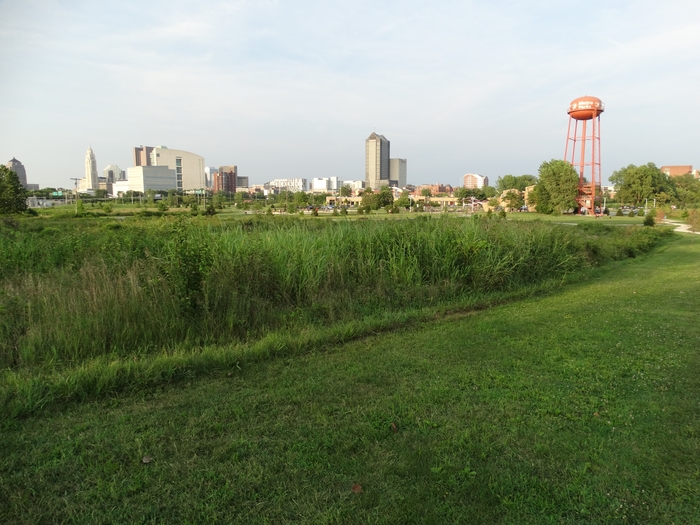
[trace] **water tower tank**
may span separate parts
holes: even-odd
[[[585,97],[580,97],[571,102],[567,113],[575,120],[590,120],[597,117],[599,115],[604,111],[604,104],[598,97],[583,96]]]

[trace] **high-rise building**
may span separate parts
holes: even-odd
[[[147,190],[172,190],[176,185],[176,171],[165,166],[137,166],[128,168],[128,176],[127,180],[119,181],[113,184],[113,195],[123,194],[127,191],[133,191],[143,193]]]
[[[296,192],[303,191],[307,191],[308,184],[307,183],[307,179],[303,178],[290,178],[286,179],[275,179],[269,182],[270,187],[274,187],[283,190],[291,191]]]
[[[366,140],[365,150],[366,166],[366,186],[376,190],[381,186],[389,184],[390,176],[390,141],[383,136],[373,132]]]
[[[125,179],[125,172],[116,165],[109,165],[103,169],[103,178],[105,178],[107,183],[112,183],[120,181]]]
[[[206,182],[207,188],[212,188],[214,184],[214,176],[218,171],[219,170],[215,167],[205,167]]]
[[[25,189],[28,189],[28,186],[25,168],[22,163],[13,157],[13,159],[7,162],[6,167],[17,174],[20,182]]]
[[[227,193],[235,193],[237,180],[237,166],[220,166],[217,172],[214,173],[213,180],[213,191],[216,193],[220,191]]]
[[[478,189],[488,185],[489,182],[487,177],[476,174],[470,173],[466,173],[463,178],[463,187],[469,189]]]
[[[204,158],[195,154],[181,150],[169,149],[164,146],[159,146],[152,149],[150,156],[152,166],[166,166],[176,171],[177,184],[176,189],[183,191],[187,191],[198,190],[206,188],[206,175],[204,169]]]
[[[141,145],[141,146],[133,148],[134,166],[151,166],[151,154],[154,148],[146,146]]]
[[[236,179],[236,188],[248,188],[249,186],[249,177],[245,176],[237,176]]]
[[[93,150],[89,147],[86,153],[85,164],[85,173],[84,184],[82,184],[82,188],[86,190],[92,190],[99,189],[99,185],[96,160]]]
[[[405,187],[407,183],[407,163],[406,159],[392,158],[390,161],[390,169],[389,182],[390,186],[401,188]]]
[[[339,190],[340,186],[340,181],[339,177],[335,176],[331,177],[316,178],[312,179],[311,186],[311,190],[314,192],[320,192],[335,191]]]

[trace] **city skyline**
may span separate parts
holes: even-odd
[[[98,159],[98,171],[109,165],[132,167],[133,144],[166,144],[202,155],[208,167],[233,163],[254,184],[278,178],[338,177],[344,180],[364,179],[364,143],[369,130],[379,130],[395,144],[391,155],[411,160],[410,184],[458,184],[466,172],[487,175],[493,185],[502,174],[536,174],[540,162],[564,156],[568,103],[585,94],[601,98],[607,107],[602,119],[602,169],[604,185],[613,171],[630,164],[700,165],[700,134],[694,88],[700,77],[700,5],[687,1],[590,2],[582,12],[580,4],[555,2],[438,2],[429,6],[406,2],[334,4],[308,0],[289,5],[271,1],[112,3],[27,1],[18,3],[0,2],[0,66],[13,74],[0,88],[0,160],[21,159],[32,182],[45,186],[73,187],[69,178],[84,176],[84,151],[90,143]]]

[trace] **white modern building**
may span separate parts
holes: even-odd
[[[342,185],[340,186],[345,186],[345,185],[349,186],[354,190],[360,190],[365,188],[365,181],[361,180],[345,180],[347,181],[342,181]]]
[[[489,185],[488,177],[476,174],[470,173],[466,173],[463,178],[463,187],[469,189],[479,189]]]
[[[127,180],[115,182],[112,187],[114,196],[122,195],[129,191],[143,193],[147,190],[171,190],[176,188],[177,179],[175,170],[171,169],[166,166],[137,166],[128,168]]]
[[[125,172],[116,165],[108,165],[103,171],[103,176],[108,183],[112,183],[125,180],[126,178]]]
[[[274,179],[268,183],[270,187],[275,187],[281,190],[284,190],[296,192],[303,191],[307,191],[308,186],[307,179],[303,178],[289,178],[287,179]]]
[[[407,183],[407,163],[406,159],[392,158],[390,160],[389,183],[391,186],[401,188],[405,187]]]
[[[175,171],[177,184],[173,187],[181,191],[190,191],[204,189],[207,185],[204,161],[204,157],[182,150],[170,149],[164,146],[153,147],[153,149],[150,154],[151,166],[158,166],[170,168]]]
[[[365,185],[375,190],[384,185],[388,185],[390,178],[390,141],[383,136],[373,132],[366,140],[365,149],[366,171]]]
[[[339,177],[325,177],[323,178],[316,178],[312,179],[311,187],[311,191],[316,192],[321,192],[336,191],[340,189],[341,182]]]

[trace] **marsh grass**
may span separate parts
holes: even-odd
[[[484,303],[491,294],[510,294],[559,279],[583,269],[648,251],[663,237],[662,229],[611,227],[598,224],[574,228],[547,223],[476,219],[433,218],[360,222],[257,217],[230,223],[185,219],[142,219],[131,222],[57,222],[55,227],[32,221],[0,232],[2,278],[0,297],[0,366],[25,379],[27,374],[52,374],[87,366],[167,355],[198,354],[206,346],[253,345],[278,333],[295,334],[365,321],[369,327],[373,318],[401,318],[401,313],[465,303]],[[126,379],[108,379],[117,388],[130,377],[129,366],[107,368],[106,377],[117,369]],[[74,391],[98,394],[103,388],[95,384]],[[13,398],[19,387],[15,384],[6,391],[5,399]],[[58,388],[50,398],[72,397]]]

